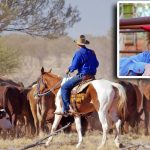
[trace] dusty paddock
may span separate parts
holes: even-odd
[[[44,148],[44,146],[43,145],[28,149],[40,150],[49,150],[47,149],[56,150],[73,150],[77,149],[75,148],[77,141],[77,134],[75,133],[65,134],[67,133],[59,133],[59,134],[55,136],[55,137],[48,148]],[[138,135],[131,133],[125,135],[121,135],[121,141],[125,146],[138,145],[145,145],[145,149],[143,146],[139,147],[138,150],[147,150],[150,149],[150,136],[145,136],[142,134],[138,134]],[[25,138],[14,139],[8,138],[10,139],[3,140],[1,137],[0,142],[0,150],[13,150],[17,149],[17,150],[23,147],[28,144],[30,144],[36,141],[39,138],[31,138],[23,137]],[[80,150],[96,150],[101,140],[102,136],[100,132],[98,131],[92,131],[94,132],[90,132],[86,133],[83,139],[83,143],[79,149]],[[114,141],[114,134],[109,134],[108,137],[107,143],[103,150],[115,150],[117,149],[114,144],[113,139]],[[134,148],[130,148],[130,150],[137,150],[135,147]]]

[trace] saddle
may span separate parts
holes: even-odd
[[[85,99],[86,93],[86,91],[89,85],[95,78],[88,78],[90,79],[85,78],[85,80],[82,80],[78,85],[73,88],[71,92],[70,101],[71,105],[76,112],[78,112],[77,105],[77,104],[81,104]]]

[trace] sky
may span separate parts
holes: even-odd
[[[77,6],[78,9],[80,13],[81,21],[77,23],[71,28],[67,30],[69,36],[73,37],[71,38],[76,38],[81,34],[89,34],[95,36],[100,36],[105,35],[112,29],[110,28],[114,28],[114,21],[117,21],[117,16],[115,16],[115,13],[118,0],[66,0],[67,5],[68,4],[70,4],[73,6]],[[130,2],[132,1],[131,0],[123,0],[126,1]],[[149,0],[145,0],[146,2],[150,2]],[[141,0],[140,2],[142,3],[145,2]],[[137,0],[132,0],[133,1],[136,1],[137,3]]]
[[[77,23],[71,28],[67,30],[69,36],[76,38],[81,34],[90,34],[94,36],[101,36],[107,34],[110,30],[113,25],[114,14],[115,10],[114,8],[117,4],[117,0],[66,0],[67,5],[68,4],[70,4],[73,6],[77,6],[78,9],[80,13],[81,21]]]

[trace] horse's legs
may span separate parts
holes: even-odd
[[[17,118],[16,120],[16,114],[12,114],[11,118],[12,116],[12,123],[13,127],[12,134],[14,136],[18,135],[15,133],[17,133],[16,130],[17,126],[16,128],[16,124],[17,120],[16,122]]]
[[[41,111],[39,114],[39,110],[40,108],[37,108],[38,112],[39,126],[39,135],[43,136],[44,130],[44,126],[46,114],[46,108],[44,102],[45,98],[44,100],[44,96],[41,100],[41,108],[40,112]]]
[[[148,128],[149,124],[149,111],[147,107],[150,106],[150,103],[149,102],[145,97],[143,103],[144,110],[145,120],[144,118],[145,129],[144,134],[147,135],[149,134]]]
[[[60,115],[55,114],[54,119],[54,121],[52,126],[51,133],[53,133],[57,128],[62,118],[62,116]],[[62,108],[60,102],[60,97],[61,95],[60,90],[59,90],[56,96],[55,101],[56,108],[55,112],[61,112],[62,110]],[[50,136],[47,141],[45,145],[46,148],[52,140],[53,138],[53,136]]]
[[[120,132],[123,136],[123,134],[127,134],[129,131],[129,122],[125,121],[121,123],[121,130]]]
[[[30,106],[32,115],[34,120],[35,132],[36,135],[40,134],[39,133],[39,129],[38,131],[39,127],[39,123],[37,115],[37,109],[36,111],[37,107],[36,104],[32,103],[32,101],[29,101]],[[33,103],[35,101],[33,98]]]
[[[116,133],[114,143],[115,141],[115,143],[118,148],[122,145],[121,144],[119,140],[120,130],[121,124],[121,120],[119,118],[117,122],[115,122],[116,128],[115,129]]]
[[[52,126],[51,133],[53,133],[57,128],[61,120],[62,116],[60,115],[55,114],[55,117],[54,122]],[[45,145],[47,147],[52,140],[53,138],[53,136],[50,136],[47,141]]]
[[[77,116],[78,117],[74,117],[76,126],[76,128],[78,135],[78,144],[76,146],[77,149],[81,144],[83,140],[82,133],[81,121],[81,117]]]
[[[100,149],[105,145],[107,138],[107,133],[109,128],[109,124],[108,111],[110,108],[112,104],[115,94],[113,90],[111,88],[108,94],[107,91],[105,94],[107,95],[101,95],[101,97],[99,96],[100,103],[100,107],[98,111],[99,118],[102,126],[103,133],[101,145],[97,148]]]
[[[144,110],[145,118],[144,122],[145,120],[145,135],[148,135],[149,133],[148,129],[149,123],[149,114],[148,110]]]
[[[47,108],[47,103],[46,102],[47,100],[45,96],[42,98],[42,102],[40,103],[42,103],[41,116],[42,120],[41,121],[41,128],[43,132],[44,130],[44,125],[46,118],[47,110],[46,106]]]
[[[97,148],[100,149],[105,145],[107,139],[108,125],[108,114],[105,110],[105,112],[101,111],[98,112],[99,117],[102,127],[103,132],[102,141],[99,147]]]
[[[111,118],[114,122],[116,127],[115,130],[115,137],[114,141],[117,147],[119,148],[121,145],[121,143],[119,141],[119,137],[121,130],[120,132],[121,126],[121,121],[118,117],[116,110],[115,109],[110,112]]]
[[[42,107],[40,103],[38,103],[37,105],[36,103],[37,110],[36,108],[37,112],[38,125],[39,129],[39,136],[43,136],[42,125],[42,119],[43,121],[42,114]]]
[[[25,114],[24,117],[24,123],[25,135],[32,135],[31,126],[29,119]]]

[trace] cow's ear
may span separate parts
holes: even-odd
[[[52,69],[51,67],[50,70],[47,72],[51,73]]]
[[[41,69],[41,73],[43,76],[44,72],[44,67],[42,67]]]

